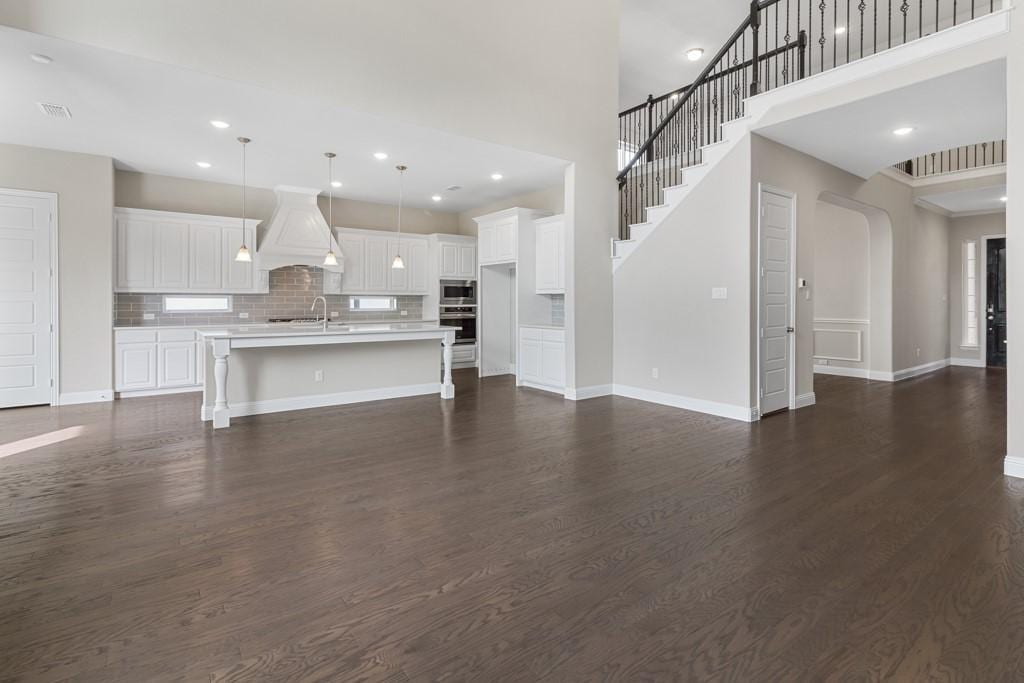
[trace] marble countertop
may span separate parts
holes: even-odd
[[[232,329],[240,327],[257,328],[274,328],[281,327],[286,328],[293,325],[319,325],[319,323],[251,323],[247,324],[240,321],[236,324],[230,325],[216,325],[212,324],[194,325],[183,324],[169,325],[114,325],[113,330],[147,330],[180,329],[211,330]],[[357,326],[372,325],[376,326],[388,324],[438,324],[438,319],[410,319],[406,318],[375,321],[338,321],[330,322],[329,325]]]
[[[329,324],[325,331],[321,324],[311,323],[246,325],[242,326],[223,326],[216,328],[200,329],[200,335],[205,339],[237,339],[282,337],[280,338],[350,336],[384,334],[416,334],[424,332],[449,331],[454,335],[454,328],[445,327],[433,322],[404,322],[402,323],[365,323],[353,324],[337,323]]]

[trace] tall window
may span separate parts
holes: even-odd
[[[968,347],[975,347],[979,345],[978,332],[978,304],[977,257],[977,242],[973,240],[963,242],[963,262],[962,337],[962,345]]]

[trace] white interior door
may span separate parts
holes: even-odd
[[[792,258],[794,211],[794,197],[762,188],[760,195],[760,309],[759,313],[760,333],[760,411],[761,415],[788,408],[790,403],[792,369],[791,338],[794,333],[792,311]]]
[[[51,318],[50,227],[55,204],[52,197],[0,190],[0,407],[7,407],[51,403]]]

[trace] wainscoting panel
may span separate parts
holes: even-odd
[[[814,359],[832,360],[858,363],[863,361],[863,335],[860,329],[840,329],[820,328],[816,325],[814,329]]]

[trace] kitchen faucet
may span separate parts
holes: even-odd
[[[322,324],[322,328],[325,333],[327,331],[328,315],[327,308],[327,304],[326,300],[324,296],[317,296],[314,300],[310,310],[315,312],[316,305],[318,301],[323,302],[324,308],[324,316]]]

